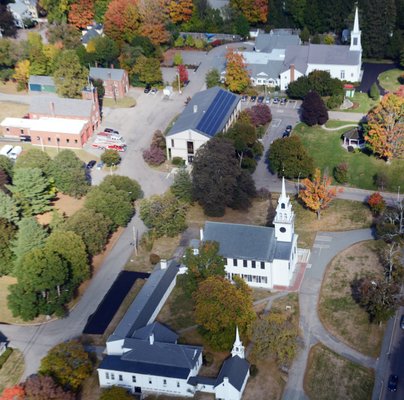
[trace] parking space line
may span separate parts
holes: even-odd
[[[271,128],[272,127],[276,128],[279,127],[282,121],[283,120],[279,119],[275,118],[277,119],[273,119],[271,124]]]

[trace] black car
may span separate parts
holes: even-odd
[[[285,131],[286,132],[291,132],[293,128],[292,125],[287,125]]]
[[[145,92],[146,94],[150,92],[151,88],[151,85],[149,84],[147,84],[144,90],[144,94]]]
[[[88,168],[86,169],[91,169],[96,165],[96,161],[94,160],[92,160],[88,162],[86,167]]]
[[[388,390],[391,392],[395,392],[397,391],[398,381],[398,376],[393,374],[391,374],[388,381]]]
[[[111,128],[106,128],[105,127],[104,132],[108,133],[112,133],[118,135],[119,135],[119,132],[118,131]]]
[[[403,329],[404,331],[404,315],[402,315],[400,321],[400,325],[401,329]]]
[[[258,103],[263,103],[264,101],[264,96],[259,96],[257,100]]]
[[[285,138],[290,136],[290,131],[285,130],[282,135],[282,138]]]
[[[287,99],[285,98],[281,98],[280,103],[280,105],[286,105],[287,101]]]
[[[251,102],[255,102],[257,98],[257,96],[251,96],[250,100]]]

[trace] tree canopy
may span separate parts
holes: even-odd
[[[322,99],[319,94],[315,91],[310,91],[304,98],[302,105],[301,120],[309,126],[317,125],[321,125],[325,124],[328,120],[328,112],[324,103]]]
[[[232,49],[229,49],[226,55],[226,68],[225,81],[226,85],[230,91],[234,92],[239,93],[243,92],[250,84],[250,80],[245,61],[243,56]]]

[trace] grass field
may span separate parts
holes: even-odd
[[[314,160],[314,164],[323,171],[327,169],[331,175],[335,166],[343,162],[347,163],[349,167],[348,176],[350,186],[356,187],[364,189],[377,190],[374,181],[378,173],[382,172],[386,174],[388,178],[385,190],[396,192],[398,186],[404,187],[404,176],[402,172],[404,169],[404,160],[394,160],[389,164],[373,156],[361,152],[357,153],[350,153],[341,146],[341,138],[342,133],[351,128],[342,129],[337,131],[326,131],[319,127],[310,127],[301,123],[294,129],[293,133],[300,136],[304,145]]]
[[[20,118],[24,116],[28,111],[29,106],[26,104],[19,103],[13,102],[8,102],[0,101],[0,123],[4,118],[9,117]],[[1,84],[0,82],[0,86],[1,88]]]
[[[366,114],[369,110],[375,106],[378,102],[370,98],[367,93],[363,93],[355,92],[354,97],[348,99],[350,100],[354,103],[354,107],[350,109],[342,110],[345,112],[353,112]]]
[[[385,89],[389,91],[395,91],[399,88],[400,84],[398,80],[399,76],[404,74],[404,70],[402,69],[393,69],[384,72],[380,74],[378,78],[379,80],[380,85]]]
[[[321,344],[317,344],[311,349],[304,379],[304,389],[310,400],[368,400],[371,398],[374,381],[374,376],[373,371],[353,363],[333,352],[329,349]]]
[[[136,106],[136,100],[133,98],[129,96],[125,96],[125,97],[115,100],[110,98],[104,98],[103,101],[103,107],[116,108],[132,108]]]
[[[3,366],[0,370],[0,394],[7,387],[13,386],[19,382],[24,370],[24,359],[22,354],[18,349],[13,349],[13,351]]]
[[[370,324],[367,312],[354,301],[351,292],[351,283],[357,277],[369,276],[382,277],[383,268],[380,264],[379,258],[375,248],[375,241],[358,243],[338,255],[328,267],[322,285],[318,309],[320,318],[326,329],[343,342],[362,353],[372,357],[378,357],[384,332],[385,325]]]

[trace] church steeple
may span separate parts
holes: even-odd
[[[236,327],[236,337],[235,341],[233,345],[232,352],[231,350],[232,357],[237,356],[238,356],[243,359],[245,358],[245,349],[240,339],[239,334],[238,327]]]
[[[282,187],[281,194],[278,200],[278,204],[276,210],[276,214],[273,222],[275,227],[275,236],[278,241],[291,242],[293,238],[294,232],[294,218],[295,218],[290,199],[286,192],[284,176],[282,179]]]
[[[359,28],[358,7],[356,7],[355,12],[355,16],[353,30],[351,31],[351,35],[350,50],[353,51],[362,51],[361,40],[361,32]]]

